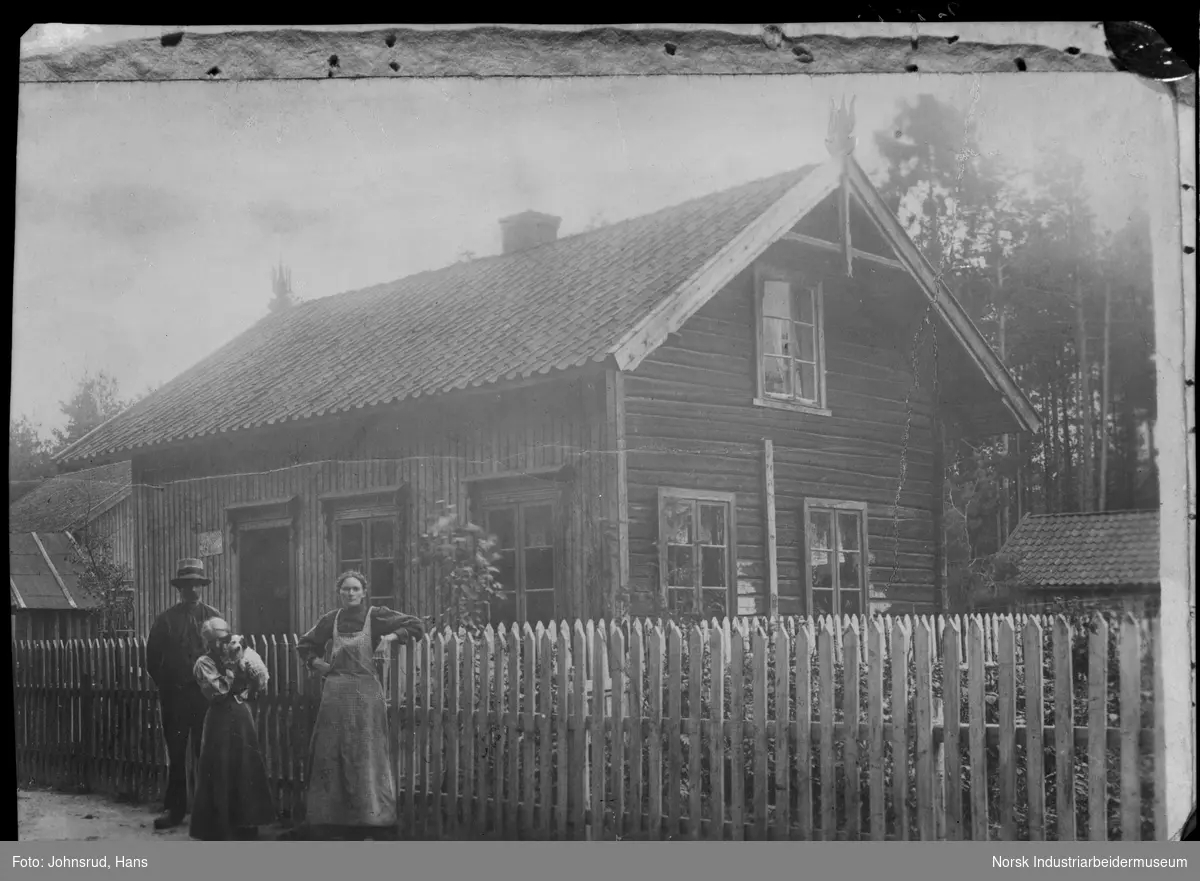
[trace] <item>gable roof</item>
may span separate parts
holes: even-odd
[[[1048,589],[1114,586],[1150,586],[1159,584],[1159,515],[1157,511],[1120,511],[1122,512],[1031,515],[1024,518],[1010,536],[1004,547],[1004,553],[1015,556],[1021,584],[1027,587]]]
[[[50,610],[89,609],[97,604],[94,598],[87,594],[79,584],[81,570],[74,554],[74,545],[65,533],[20,532],[10,534],[10,606],[17,609]]]
[[[65,461],[108,456],[141,448],[434,395],[602,362],[630,370],[725,284],[841,184],[842,162],[827,161],[747,183],[649,214],[511,254],[472,260],[369,288],[305,302],[265,318],[186,372],[58,454]],[[994,355],[982,368],[992,386],[1016,397],[1015,407],[1037,423],[1031,407]],[[972,326],[958,341],[991,352],[987,344]]]
[[[130,495],[132,481],[131,462],[126,460],[89,469],[55,475],[42,481],[37,487],[10,505],[9,532],[65,532],[84,525],[99,516]]]

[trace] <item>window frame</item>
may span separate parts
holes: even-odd
[[[666,500],[671,499],[690,501],[696,508],[703,503],[722,503],[726,505],[725,527],[726,531],[726,617],[735,617],[739,614],[737,604],[737,493],[701,490],[678,487],[659,487],[657,494],[657,536],[659,595],[665,607],[669,607],[671,590],[681,590],[679,586],[668,585],[668,545],[664,517]],[[697,607],[703,610],[703,581],[698,575],[697,582],[693,587],[696,593],[695,600],[701,604]],[[702,565],[695,565],[697,573],[702,572]],[[699,547],[699,542],[693,541],[692,548]]]
[[[374,506],[358,507],[346,506],[337,510],[332,517],[334,536],[334,554],[338,576],[349,567],[345,564],[342,548],[342,528],[351,523],[365,524],[363,528],[363,556],[361,565],[353,567],[364,572],[371,581],[369,599],[372,605],[377,605],[376,600],[380,597],[376,593],[371,571],[371,563],[376,560],[390,560],[393,567],[393,578],[392,591],[388,596],[388,607],[399,611],[406,599],[403,595],[405,579],[402,569],[402,521],[401,512],[391,506]],[[376,557],[371,554],[372,541],[370,524],[389,520],[392,528],[392,553],[390,557]]]
[[[765,263],[755,263],[754,277],[755,365],[756,380],[754,404],[758,406],[826,416],[831,415],[828,403],[826,376],[827,372],[826,361],[824,287],[822,280],[813,281],[796,271],[789,271]],[[765,392],[766,357],[764,342],[764,301],[767,282],[781,282],[790,285],[789,310],[791,323],[796,324],[795,294],[799,288],[810,291],[813,298],[815,360],[814,367],[818,395],[816,401],[796,398],[793,392],[789,397]],[[789,359],[794,376],[796,359],[793,354]]]
[[[558,488],[537,487],[525,489],[508,488],[490,491],[481,486],[474,506],[485,530],[492,532],[489,520],[490,512],[512,508],[515,512],[514,527],[515,584],[511,588],[516,594],[515,622],[523,628],[528,620],[527,605],[525,526],[523,512],[526,507],[549,506],[551,510],[551,529],[549,546],[552,550],[553,588],[551,592],[553,601],[552,621],[558,621],[561,617],[560,576],[563,559],[562,530],[554,525],[560,523],[562,508],[562,491]],[[497,627],[492,617],[489,603],[489,623]],[[501,585],[506,592],[510,586]]]
[[[870,553],[868,541],[868,503],[864,502],[816,498],[807,498],[802,502],[801,518],[803,556],[802,560],[805,591],[806,613],[814,618],[812,567],[812,549],[810,545],[810,534],[811,514],[815,511],[827,511],[831,513],[834,527],[834,542],[836,546],[840,529],[837,524],[837,513],[842,512],[854,512],[858,514],[859,526],[860,582],[858,587],[860,599],[860,615],[869,613],[870,589]],[[831,590],[833,614],[840,615],[840,596],[844,589],[840,584],[840,577],[836,565],[830,565],[834,579]],[[836,548],[829,553],[837,554]]]

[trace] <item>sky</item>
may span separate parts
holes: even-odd
[[[826,157],[824,142],[830,98],[856,97],[859,161],[871,172],[880,168],[872,133],[888,129],[901,103],[926,92],[970,111],[981,149],[1020,171],[1050,150],[1079,156],[1099,220],[1117,228],[1146,196],[1145,151],[1168,142],[1146,87],[1130,76],[1032,73],[1022,76],[618,77],[559,79],[22,84],[19,97],[11,416],[26,415],[45,430],[64,424],[58,406],[85,372],[108,371],[126,396],[170,380],[267,314],[272,268],[281,260],[291,268],[294,292],[303,299],[325,296],[447,265],[469,250],[479,257],[499,252],[499,218],[530,208],[563,217],[560,236],[579,231],[594,220],[617,221]]]

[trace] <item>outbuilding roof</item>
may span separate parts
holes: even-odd
[[[96,605],[95,599],[84,591],[80,584],[81,569],[70,538],[62,533],[10,532],[10,604],[13,609],[50,610],[89,609]]]
[[[1119,511],[1121,512],[1030,515],[1024,518],[1005,543],[1004,552],[1016,559],[1020,582],[1027,587],[1047,589],[1128,586],[1150,586],[1159,584],[1159,515],[1157,511]]]
[[[132,479],[131,463],[127,460],[107,465],[55,475],[46,479],[29,492],[10,505],[9,532],[63,532],[76,529],[93,520],[130,495]]]

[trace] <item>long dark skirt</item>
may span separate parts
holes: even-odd
[[[276,814],[264,759],[260,750],[251,710],[246,704],[228,700],[210,705],[205,718],[200,759],[197,771],[195,797],[190,826],[190,837],[202,840],[231,840],[242,836],[246,828],[268,825],[275,821]]]

